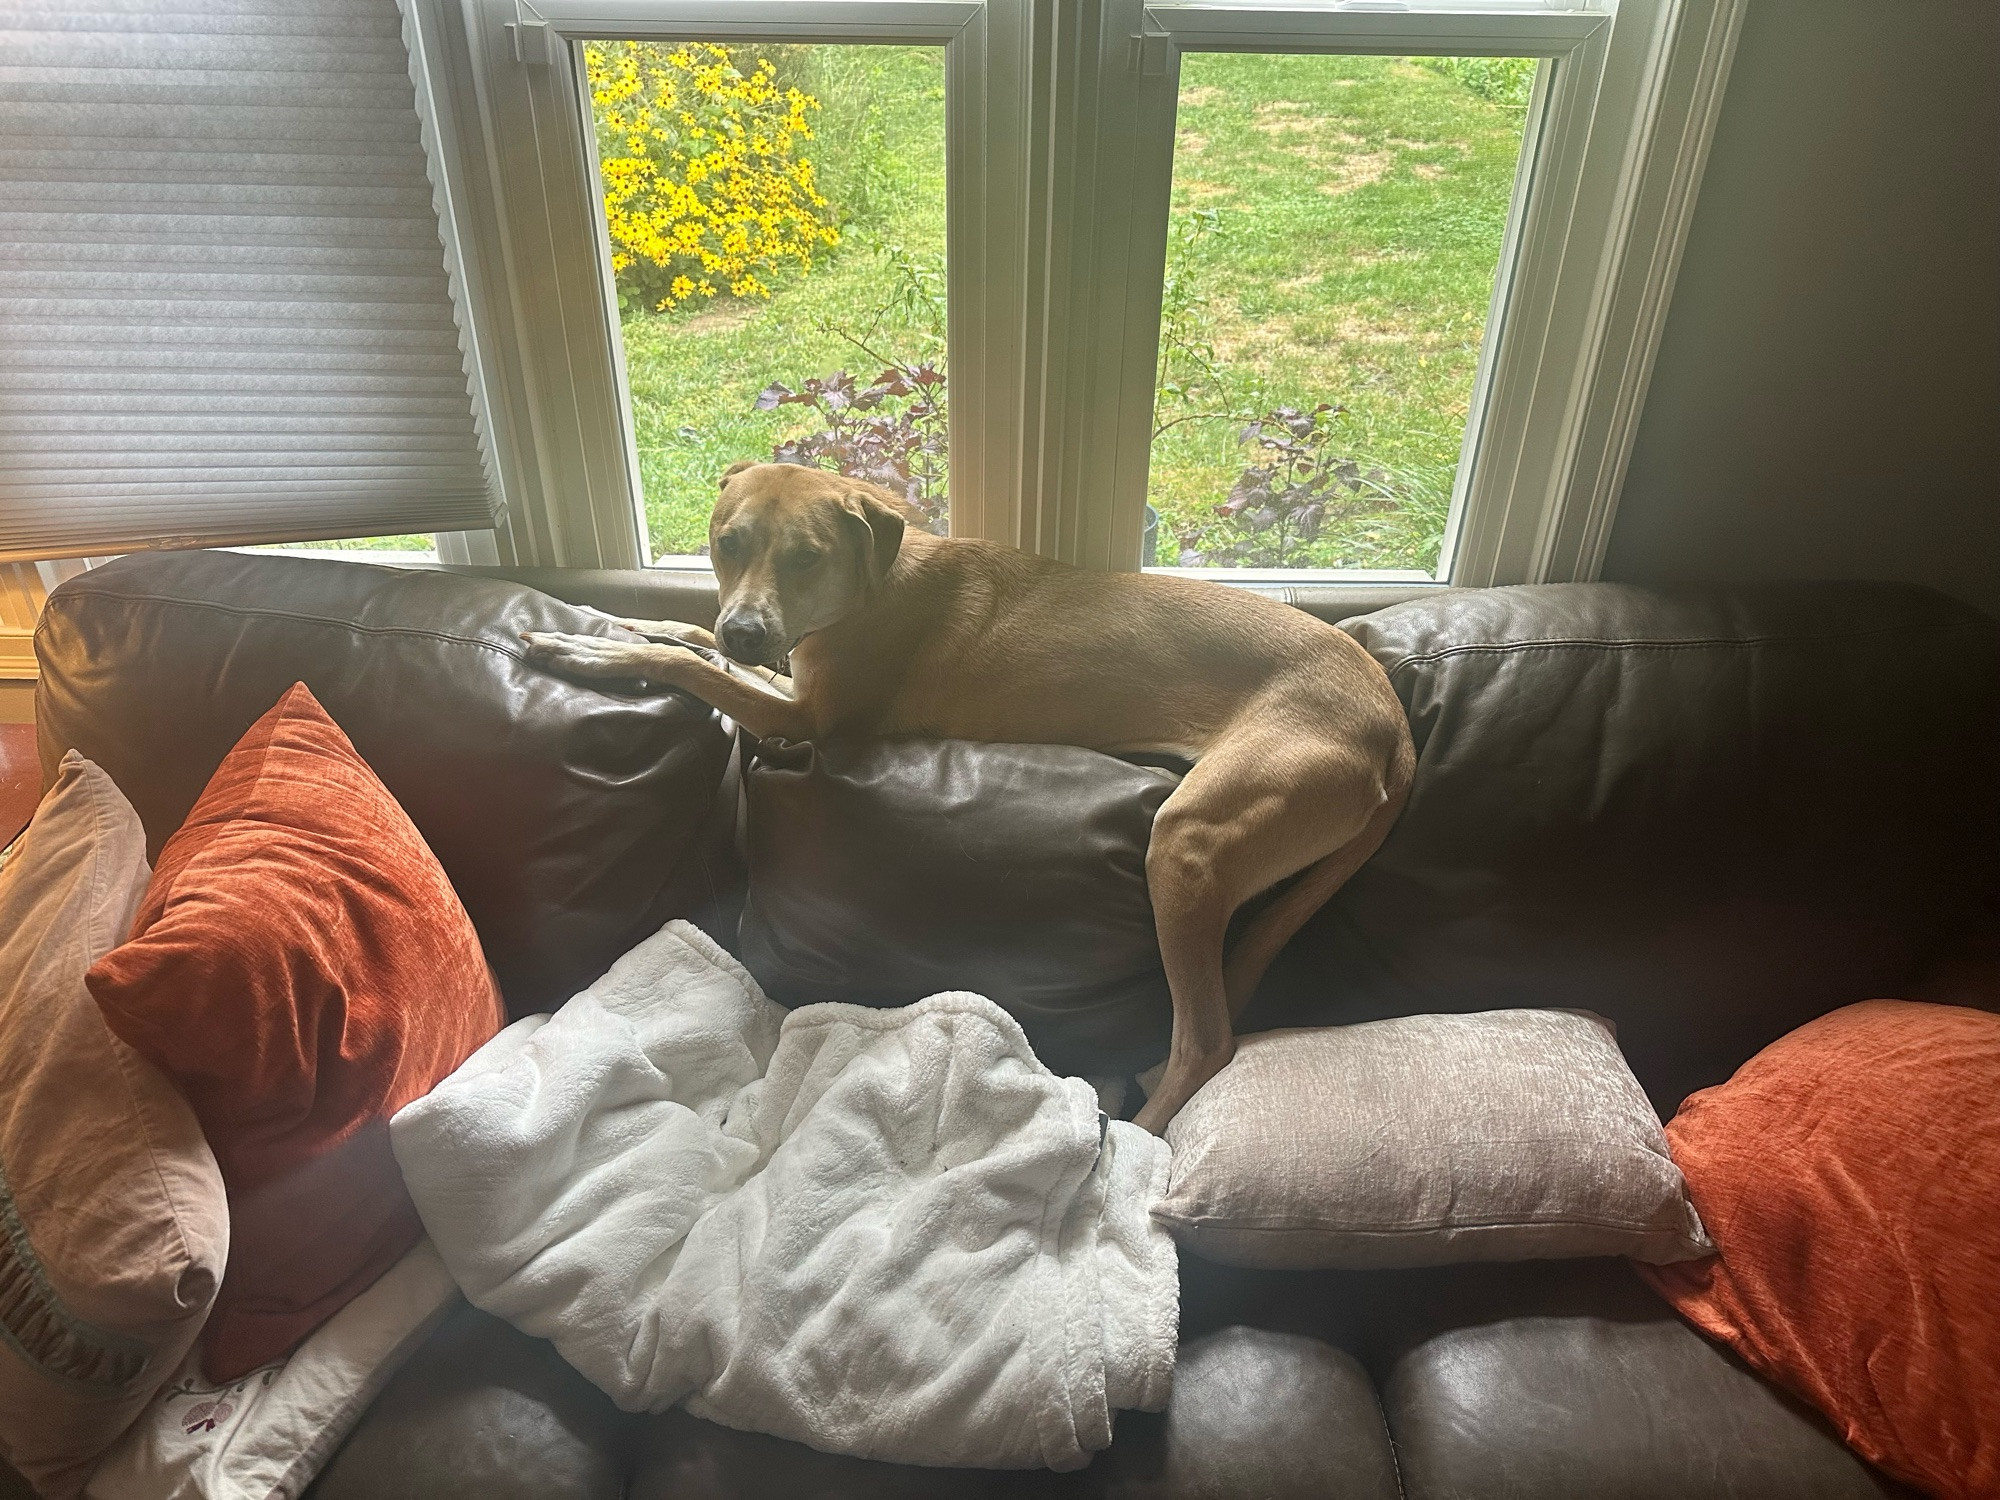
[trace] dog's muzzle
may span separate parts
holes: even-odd
[[[716,638],[726,655],[739,662],[750,665],[763,665],[777,642],[776,635],[764,621],[753,616],[737,616],[719,621]]]

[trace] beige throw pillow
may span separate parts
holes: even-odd
[[[1242,1038],[1232,1062],[1193,1098],[1166,1131],[1173,1155],[1169,1192],[1154,1213],[1190,1252],[1229,1264],[1270,1268],[1403,1267],[1466,1261],[1625,1255],[1659,1264],[1712,1253],[1652,1107],[1625,1062],[1609,1021],[1581,1011],[1513,1010],[1471,1015],[1417,1016],[1343,1027],[1278,1031]]]
[[[228,1243],[227,1205],[218,1168],[189,1107],[161,1075],[110,1033],[83,981],[88,966],[123,939],[149,878],[143,829],[132,808],[101,769],[72,752],[0,876],[0,1456],[48,1497],[75,1495],[100,1454],[120,1435],[179,1364],[201,1330],[224,1269]]]

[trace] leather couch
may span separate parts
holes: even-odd
[[[533,673],[519,658],[521,629],[606,630],[590,610],[712,619],[713,589],[669,575],[387,570],[309,560],[197,553],[124,558],[59,588],[41,624],[38,722],[45,767],[73,745],[105,765],[138,807],[157,849],[236,736],[294,680],[306,679],[412,814],[462,892],[516,1014],[555,1004],[669,915],[689,915],[744,952],[782,1001],[858,995],[893,1004],[945,953],[959,984],[1018,999],[1038,1046],[1072,1065],[1164,1035],[1163,994],[1128,874],[1173,771],[1085,756],[1052,777],[1048,747],[960,747],[945,775],[935,746],[749,748],[720,717],[683,697],[587,692]],[[1244,1028],[1534,1004],[1588,1007],[1614,1018],[1634,1068],[1663,1113],[1802,1020],[1857,998],[1920,993],[1925,973],[1991,922],[2000,848],[2000,631],[1981,614],[1917,587],[1849,584],[1653,591],[1602,584],[1444,593],[1345,622],[1384,665],[1409,711],[1421,762],[1409,809],[1379,856],[1296,938],[1246,1013]],[[1903,1493],[1845,1449],[1821,1419],[1686,1328],[1617,1260],[1374,1272],[1250,1273],[1183,1257],[1181,1360],[1167,1411],[1120,1416],[1114,1445],[1078,1474],[935,1471],[842,1459],[686,1416],[623,1414],[542,1344],[469,1307],[453,1315],[396,1376],[309,1492],[319,1500],[987,1496],[1329,1497],[1830,1500]],[[1013,844],[1022,868],[1064,883],[1060,923],[1035,885],[922,862],[907,833],[834,805],[865,794],[906,810],[932,796],[972,846]],[[1075,1005],[1049,986],[1051,951],[1078,975]],[[1024,795],[1055,816],[1016,817]]]

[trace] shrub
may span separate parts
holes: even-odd
[[[1431,70],[1455,79],[1480,98],[1509,109],[1525,110],[1530,100],[1540,61],[1534,58],[1444,56],[1423,58],[1419,61]]]
[[[810,271],[816,253],[839,243],[839,231],[802,145],[814,138],[808,116],[820,103],[796,87],[780,86],[774,64],[710,43],[607,42],[589,42],[583,50],[596,121],[604,205],[621,303],[664,311],[696,298],[770,296],[769,276],[788,263]]]
[[[1282,406],[1247,423],[1238,441],[1258,445],[1261,461],[1246,467],[1216,514],[1232,523],[1233,533],[1219,537],[1191,527],[1181,534],[1180,566],[1296,567],[1304,564],[1303,549],[1315,541],[1328,523],[1350,520],[1365,511],[1394,510],[1398,502],[1383,471],[1330,451],[1331,423],[1343,409],[1323,402],[1308,411]]]
[[[942,534],[949,516],[947,495],[948,429],[944,372],[927,364],[889,366],[865,389],[844,369],[822,379],[808,379],[797,391],[774,381],[758,395],[757,410],[772,410],[781,405],[806,404],[819,414],[824,427],[774,446],[772,461],[827,469],[877,484],[907,500],[924,514],[929,529]]]
[[[1229,416],[1230,385],[1213,343],[1211,296],[1205,292],[1199,259],[1205,250],[1228,243],[1224,218],[1218,210],[1196,207],[1172,220],[1162,294],[1162,306],[1153,419],[1153,439],[1180,423]]]
[[[949,431],[947,385],[943,356],[946,340],[946,283],[942,258],[914,253],[897,244],[878,245],[887,275],[880,301],[860,333],[822,318],[818,331],[833,334],[883,366],[873,383],[863,387],[845,368],[804,382],[796,389],[775,381],[760,391],[755,409],[769,411],[785,405],[806,405],[820,418],[822,428],[777,443],[772,450],[772,461],[824,468],[879,484],[922,511],[928,530],[944,535],[948,524]],[[887,333],[922,350],[915,358],[883,354],[870,344]]]

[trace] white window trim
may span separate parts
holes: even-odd
[[[724,0],[546,0],[532,10],[511,0],[404,0],[429,109],[439,120],[437,169],[460,221],[454,242],[466,261],[464,311],[495,407],[495,466],[510,521],[494,534],[494,559],[508,564],[630,568],[643,564],[642,505],[600,203],[595,192],[595,146],[570,44],[594,37],[728,37],[942,45],[947,66],[947,259],[959,284],[978,293],[950,298],[948,340],[953,358],[952,474],[954,515],[961,530],[978,527],[986,497],[1017,492],[1016,404],[1001,394],[1023,383],[1017,323],[1027,246],[1002,223],[1023,193],[1025,135],[1017,120],[1029,0]],[[460,561],[459,539],[441,539],[441,556]]]
[[[1106,55],[1101,110],[1134,114],[1143,122],[1123,140],[1107,132],[1097,169],[1109,207],[1097,224],[1130,214],[1128,243],[1100,246],[1097,278],[1084,295],[1099,307],[1095,344],[1107,354],[1096,384],[1117,390],[1097,420],[1076,422],[1085,493],[1111,494],[1109,506],[1075,506],[1055,523],[1063,555],[1095,566],[1129,566],[1140,546],[1172,167],[1172,122],[1183,50],[1539,55],[1554,61],[1536,87],[1446,532],[1438,578],[1452,586],[1590,579],[1598,571],[1740,19],[1743,0],[1620,0],[1615,12],[1459,4],[1386,9],[1196,0],[1110,0],[1128,56]],[[1230,582],[1356,584],[1352,574],[1318,570],[1279,575],[1174,569]],[[1413,594],[1441,586],[1404,580]]]
[[[945,45],[947,73],[953,532],[1002,540],[1089,567],[1132,567],[1138,559],[1180,51],[1217,48],[1551,56],[1530,111],[1534,173],[1522,173],[1479,374],[1440,573],[1454,586],[1590,579],[1601,561],[1746,0],[1623,0],[1601,9],[1542,8],[1499,0],[1438,4],[1106,0],[1100,9],[1054,0],[538,0],[403,0],[462,310],[507,519],[495,533],[439,538],[445,559],[584,567],[638,566],[644,559],[640,495],[587,117],[570,43],[593,37],[728,37]],[[1212,571],[1209,575],[1256,586],[1440,587],[1406,573]]]

